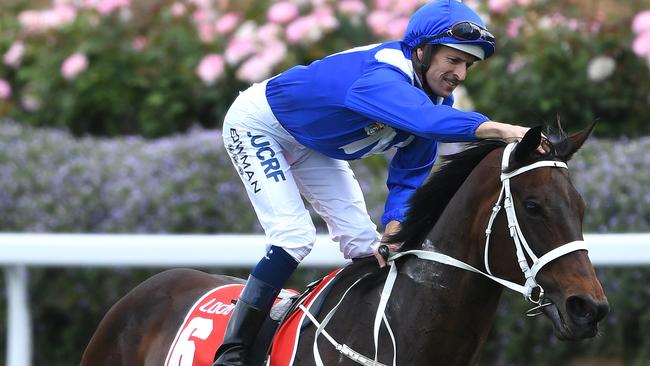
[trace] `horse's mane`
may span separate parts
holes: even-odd
[[[484,140],[469,145],[467,149],[458,153],[441,157],[442,161],[441,167],[431,175],[425,183],[414,192],[409,201],[407,213],[399,231],[384,240],[391,243],[403,243],[401,250],[417,249],[424,240],[431,229],[437,221],[451,199],[472,171],[487,154],[496,149],[505,146],[505,142],[494,140]],[[547,150],[547,154],[539,154],[532,160],[553,159],[568,161],[575,150],[571,141],[559,124],[557,130],[547,132],[548,139],[544,138],[543,143]]]
[[[389,238],[390,242],[398,243],[403,242],[402,250],[413,249],[421,244],[430,230],[441,215],[448,203],[465,180],[482,159],[490,152],[500,147],[506,146],[504,142],[492,140],[485,140],[470,145],[468,149],[458,153],[441,157],[442,164],[440,168],[431,175],[423,185],[416,190],[409,200],[407,213],[399,231]]]

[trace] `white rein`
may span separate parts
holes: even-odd
[[[529,311],[529,315],[534,311],[544,306],[543,302],[544,290],[536,281],[536,275],[546,264],[566,254],[580,250],[589,250],[583,240],[575,241],[564,244],[548,252],[540,257],[536,256],[525,239],[516,216],[510,186],[510,179],[520,174],[542,167],[551,167],[568,169],[566,163],[557,161],[545,160],[528,165],[507,173],[510,157],[517,143],[507,144],[503,154],[500,179],[503,184],[498,198],[493,208],[486,230],[486,242],[484,256],[485,272],[445,254],[422,250],[411,250],[392,254],[387,261],[391,267],[383,289],[381,295],[374,323],[374,334],[375,354],[374,361],[351,349],[347,346],[338,344],[324,331],[324,327],[329,321],[338,307],[333,308],[322,324],[318,323],[304,307],[300,307],[317,326],[316,336],[314,340],[314,354],[317,365],[323,365],[318,351],[317,340],[319,334],[325,333],[329,341],[345,356],[363,365],[372,366],[384,366],[377,362],[379,332],[382,321],[386,326],[393,341],[393,366],[396,366],[396,348],[392,330],[385,315],[385,310],[397,276],[397,267],[394,262],[398,258],[408,255],[413,255],[421,259],[449,265],[480,274],[514,291],[521,293],[524,297],[537,306]],[[494,276],[489,268],[489,243],[493,223],[502,206],[506,213],[510,235],[513,240],[519,265],[525,278],[525,282],[523,286],[513,282]],[[536,301],[532,297],[534,288],[539,288],[540,292]],[[526,253],[530,258],[533,266],[529,266]],[[357,281],[348,290],[357,283]]]

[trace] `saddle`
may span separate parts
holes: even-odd
[[[340,269],[323,278],[308,284],[306,289],[303,293],[282,299],[273,306],[256,339],[249,352],[249,358],[250,366],[260,366],[264,365],[270,356],[274,338],[278,332],[280,328],[289,322],[293,314],[297,314],[299,305],[304,304],[309,304],[310,311],[315,317],[319,314],[337,276]],[[301,317],[300,322],[297,326],[299,332],[303,330],[312,324],[311,320],[307,317]]]
[[[314,317],[319,313],[328,294],[342,269],[338,269],[322,279],[309,284],[304,292],[300,294],[292,290],[282,290],[249,351],[249,365],[254,366],[266,365],[267,360],[273,360],[273,365],[291,365],[296,344],[301,331],[311,324],[310,320],[299,306],[307,309]],[[222,341],[227,324],[234,308],[234,303],[243,289],[243,284],[231,284],[212,289],[199,298],[188,312],[169,349],[164,366],[173,366],[181,364],[196,366],[212,365],[215,352]]]

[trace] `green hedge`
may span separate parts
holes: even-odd
[[[126,232],[191,233],[261,232],[240,181],[223,148],[219,131],[194,129],[187,134],[152,140],[133,137],[117,139],[76,139],[66,132],[29,128],[6,120],[0,126],[0,231],[37,232]],[[566,364],[573,355],[625,358],[630,366],[649,363],[650,337],[647,332],[650,326],[647,307],[650,303],[650,270],[646,268],[598,269],[613,310],[601,327],[602,336],[580,343],[560,343],[553,338],[549,322],[542,318],[529,320],[523,316],[526,305],[518,295],[506,295],[491,340],[486,349],[484,364],[505,365],[533,365]],[[31,298],[35,333],[34,358],[37,365],[68,365],[76,363],[96,325],[110,305],[138,283],[161,269],[70,269],[37,268],[31,270]],[[650,147],[650,137],[633,140],[590,140],[570,164],[575,184],[588,206],[585,219],[585,232],[650,231],[649,161],[646,153]],[[366,195],[371,216],[377,221],[381,213],[385,194],[383,162],[380,157],[369,165],[355,163],[353,167]],[[302,270],[292,280],[291,286],[300,289],[308,282],[324,274],[324,270]],[[3,290],[0,294],[0,317],[4,318],[6,303]],[[326,230],[323,222],[314,217],[320,232]],[[247,268],[227,273],[246,276]],[[0,328],[0,342],[5,343],[5,328]],[[212,273],[225,273],[221,268],[207,268]],[[0,358],[4,349],[0,344]]]

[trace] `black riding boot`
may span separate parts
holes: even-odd
[[[214,366],[248,366],[248,356],[249,350],[265,320],[276,297],[280,290],[250,275],[248,281],[240,297],[237,302],[232,315],[228,323],[222,344],[216,352]]]

